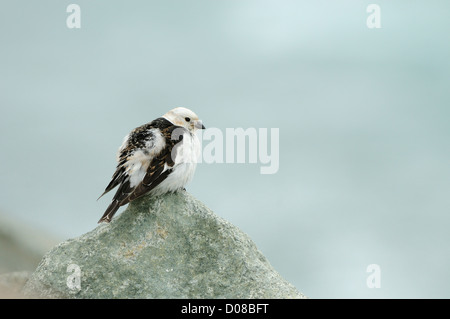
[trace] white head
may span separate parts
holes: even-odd
[[[168,120],[172,123],[179,126],[183,127],[187,129],[193,133],[198,129],[205,129],[202,122],[194,112],[186,108],[182,107],[177,107],[164,114],[163,117]]]

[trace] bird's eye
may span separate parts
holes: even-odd
[[[185,120],[186,122],[190,122],[191,119],[188,117],[186,117]]]

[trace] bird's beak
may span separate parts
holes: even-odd
[[[194,125],[197,129],[205,129],[205,126],[203,125],[201,120],[197,120]]]

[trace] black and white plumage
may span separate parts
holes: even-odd
[[[116,194],[99,222],[110,222],[113,216],[120,207],[146,194],[157,195],[182,189],[192,179],[200,152],[200,143],[195,133],[197,129],[205,129],[197,114],[186,108],[179,107],[171,110],[161,117],[151,122],[136,128],[125,137],[122,145],[119,149],[117,157],[118,164],[116,170],[102,196],[118,186]]]

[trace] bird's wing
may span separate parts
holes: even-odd
[[[179,133],[180,131],[184,132],[186,130],[174,125],[160,130],[166,142],[166,146],[160,151],[158,155],[153,158],[142,181],[135,187],[128,197],[124,198],[120,203],[120,207],[146,194],[152,190],[167,178],[173,170],[173,167],[176,159],[174,157],[176,153],[172,151],[176,144],[182,141],[184,135]],[[174,130],[180,130],[175,137]]]
[[[127,203],[144,195],[152,190],[168,177],[168,175],[172,172],[173,162],[170,164],[168,161],[167,157],[171,158],[170,151],[165,151],[170,148],[166,148],[161,155],[155,158],[151,163],[142,181],[133,189],[131,193],[120,202],[120,206],[126,205]]]
[[[128,176],[126,164],[128,160],[127,160],[132,153],[133,147],[130,145],[128,145],[129,136],[127,136],[124,142],[119,150],[118,158],[118,162],[115,173],[113,175],[110,182],[105,189],[105,191],[101,194],[97,200],[113,189],[118,185],[126,182]]]
[[[172,126],[159,130],[165,141],[165,146],[158,152],[147,156],[146,163],[143,164],[138,161],[138,169],[142,171],[148,164],[148,166],[140,181],[132,180],[135,177],[131,174],[138,174],[127,164],[136,160],[135,157],[143,155],[138,150],[143,146],[142,141],[150,141],[154,136],[151,130],[146,130],[147,137],[144,134],[140,128],[135,129],[121,147],[119,157],[119,163],[111,181],[105,190],[104,194],[120,184],[120,185],[111,203],[106,210],[99,222],[105,221],[109,222],[119,207],[125,205],[131,201],[149,192],[165,180],[172,171],[174,163],[174,159],[172,159],[172,150],[175,145],[183,139],[181,134],[178,139],[172,139],[172,132],[177,126]],[[147,154],[152,154],[152,148],[146,150]],[[142,134],[138,139],[135,134]],[[152,147],[157,148],[157,144]],[[140,176],[136,177],[140,179]]]

